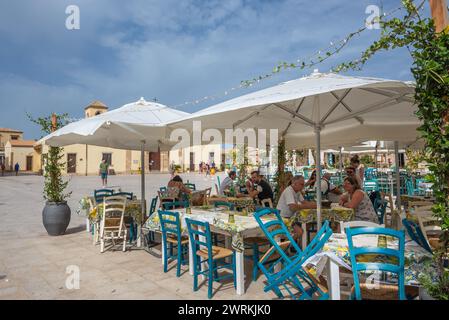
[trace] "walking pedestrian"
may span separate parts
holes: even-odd
[[[19,173],[20,166],[18,162],[17,161],[14,167],[15,173],[17,177],[18,175],[18,171]]]
[[[109,164],[107,163],[105,159],[103,159],[100,164],[99,169],[99,173],[101,177],[102,181],[103,188],[105,188],[107,185],[107,180]]]

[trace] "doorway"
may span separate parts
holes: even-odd
[[[33,156],[27,156],[26,159],[26,171],[32,171],[32,164]]]
[[[76,154],[74,153],[71,153],[67,154],[67,173],[76,173]]]

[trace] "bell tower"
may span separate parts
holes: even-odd
[[[95,101],[93,102],[85,108],[85,118],[89,118],[100,114],[108,111],[108,107],[100,101]]]

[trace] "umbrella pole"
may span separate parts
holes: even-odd
[[[343,166],[342,151],[343,147],[340,147],[339,152],[339,172],[340,180],[342,183],[343,171]]]
[[[321,189],[321,170],[320,139],[320,133],[321,129],[319,125],[316,125],[315,129],[316,141],[316,192],[317,198],[316,196],[317,202],[317,230],[320,230],[321,226],[321,202],[322,198]]]
[[[142,246],[141,245],[141,228],[146,212],[145,190],[145,150],[145,140],[142,140],[141,149],[141,211],[141,220],[138,225],[139,226],[138,239],[138,247]]]
[[[396,198],[397,203],[397,207],[399,215],[401,214],[401,208],[400,189],[400,181],[399,162],[399,152],[398,141],[395,141],[394,143],[395,155],[395,166],[396,186],[396,194],[397,200]]]

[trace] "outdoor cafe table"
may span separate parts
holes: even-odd
[[[96,203],[94,197],[89,196],[84,198],[80,201],[81,209],[85,210],[86,216],[94,227],[94,232],[98,232],[98,225],[101,219],[103,210],[103,202]],[[142,203],[140,199],[134,199],[130,200],[127,200],[126,203],[124,217],[132,217],[135,223],[137,223],[137,246],[140,247],[141,243],[141,224],[140,222],[142,218]],[[89,203],[89,199],[94,206],[94,208],[90,208],[90,206],[85,204]]]
[[[187,229],[185,221],[186,217],[193,220],[204,222],[208,222],[210,225],[211,232],[219,233],[226,236],[227,240],[231,239],[231,243],[232,248],[236,253],[236,283],[237,281],[236,292],[239,296],[245,294],[244,277],[244,239],[249,237],[262,236],[263,233],[257,222],[252,215],[244,216],[235,213],[235,223],[228,223],[229,211],[220,211],[208,210],[197,208],[191,208],[191,214],[186,214],[186,209],[176,209],[175,211],[180,213],[181,227],[182,233],[187,235]],[[156,212],[148,218],[145,226],[149,231],[161,232],[160,224],[158,214]],[[189,273],[193,276],[193,251],[189,240]],[[165,255],[162,249],[162,264]]]
[[[255,204],[253,198],[249,197],[233,197],[215,196],[211,196],[208,201],[209,205],[214,205],[215,202],[219,201],[228,202],[234,204],[236,210],[246,208],[248,212],[254,212],[256,208],[255,209]]]
[[[343,230],[342,224],[343,222],[352,221],[354,218],[354,210],[352,209],[340,206],[336,206],[329,208],[321,208],[321,222],[326,220],[338,222],[340,223],[340,230]],[[317,209],[301,209],[290,219],[289,226],[294,222],[300,222],[303,230],[302,239],[302,249],[304,250],[307,244],[307,234],[306,223],[312,223],[317,221]]]
[[[327,275],[327,281],[330,299],[335,300],[340,300],[340,278],[339,267],[341,266],[352,271],[347,239],[346,235],[342,233],[334,233],[325,245],[322,250],[305,262],[305,266],[309,264],[313,266],[317,277],[321,275],[325,271]],[[404,257],[405,255],[405,285],[415,286],[419,285],[418,276],[424,270],[426,262],[431,261],[432,255],[415,242],[406,238]],[[363,246],[378,247],[378,235],[366,235],[364,236],[358,236],[353,238],[354,244],[357,247]],[[397,241],[387,237],[387,248],[397,249],[398,244]]]
[[[433,197],[429,197],[414,195],[413,196],[409,195],[401,195],[401,202],[405,209],[407,210],[409,205],[409,202],[435,202],[435,198]]]

